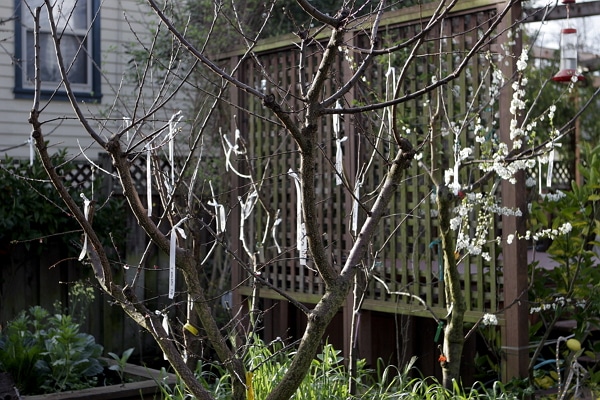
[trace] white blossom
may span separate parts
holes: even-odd
[[[444,180],[446,185],[449,185],[452,180],[454,173],[453,169],[449,169],[444,172]]]
[[[453,217],[450,221],[450,228],[455,231],[458,230],[462,222],[462,218],[460,217]]]
[[[554,117],[554,116],[556,109],[556,105],[552,104],[549,109],[548,117],[551,121]]]
[[[449,184],[448,183],[448,187],[452,192],[454,196],[458,196],[459,193],[461,189],[461,185],[457,182],[455,181]]]
[[[528,188],[534,187],[537,183],[534,177],[528,177],[525,183]]]
[[[519,59],[516,64],[517,68],[518,71],[522,71],[526,69],[528,57],[526,52],[524,48],[520,58]]]
[[[464,160],[466,159],[472,154],[473,150],[472,148],[465,148],[459,151],[459,158],[460,160]]]
[[[562,199],[562,198],[567,197],[565,193],[557,189],[556,193],[545,193],[540,194],[541,199],[545,201],[552,202],[556,202]]]
[[[497,316],[494,314],[487,313],[483,315],[482,321],[483,325],[488,326],[494,326],[498,325],[498,323]]]
[[[572,231],[572,227],[571,223],[567,222],[566,221],[563,225],[558,228],[559,233],[563,235],[565,235],[571,232]]]

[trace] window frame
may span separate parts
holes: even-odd
[[[89,80],[88,87],[84,90],[76,85],[72,85],[73,90],[75,95],[79,100],[99,102],[102,98],[100,65],[101,61],[101,42],[100,37],[101,29],[101,20],[99,11],[100,7],[100,0],[79,0],[78,1],[88,1],[88,21],[86,21],[86,26],[90,21],[92,25],[88,34],[87,41],[88,53],[92,55],[87,61],[87,68],[86,73]],[[22,6],[23,0],[14,0],[15,20],[14,65],[15,75],[14,98],[32,99],[34,94],[34,88],[24,82],[27,69],[27,64],[26,57],[28,57],[26,46],[27,34],[27,29],[22,22]],[[57,89],[59,82],[48,82],[50,86],[55,87],[43,86],[40,94],[43,99],[47,99],[51,97],[58,100],[69,100],[63,87]]]

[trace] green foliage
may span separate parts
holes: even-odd
[[[410,378],[416,357],[403,369],[383,364],[383,360],[378,360],[375,370],[365,368],[365,360],[358,361],[357,375],[354,379],[358,393],[354,396],[349,395],[348,386],[350,378],[340,351],[325,343],[321,352],[313,361],[308,373],[292,398],[294,400],[352,399],[377,400],[407,399],[412,400],[430,399],[441,400],[462,399],[466,400],[501,399],[518,399],[497,381],[490,389],[479,383],[464,389],[457,382],[452,389],[445,389],[442,384],[433,378]],[[285,346],[280,339],[267,345],[259,339],[253,337],[253,343],[248,347],[245,359],[248,372],[246,379],[248,398],[259,400],[265,399],[286,372],[290,365],[294,349]],[[199,363],[196,376],[216,399],[230,399],[231,393],[230,377],[222,366],[214,365],[204,365]],[[186,391],[184,385],[180,382],[173,387],[162,386],[162,399],[183,400],[192,398]]]
[[[39,307],[34,307],[30,309],[30,315],[23,312],[6,326],[0,333],[0,370],[10,373],[17,385],[17,387],[22,394],[35,393],[43,383],[43,378],[38,372],[36,366],[36,362],[42,357],[41,354],[44,350],[43,343],[43,322],[48,316],[47,311]]]
[[[563,194],[548,196],[532,204],[530,219],[533,231],[542,232],[543,236],[552,238],[552,243],[547,251],[555,265],[551,268],[539,268],[536,262],[530,266],[531,286],[529,297],[534,318],[530,331],[530,341],[539,343],[536,354],[540,354],[543,358],[536,357],[535,364],[542,365],[544,358],[552,362],[556,357],[552,346],[544,349],[549,332],[557,321],[568,319],[576,321],[574,333],[576,339],[585,344],[592,327],[600,327],[600,271],[597,267],[597,262],[600,231],[600,148],[582,144],[582,158],[586,162],[579,168],[584,182],[580,186],[573,182],[571,190]],[[556,386],[559,377],[551,364],[551,368],[535,368],[531,384],[540,389]],[[600,376],[590,370],[587,386],[598,386]],[[567,361],[572,355],[558,355]],[[569,226],[570,230],[564,230],[564,226]],[[594,345],[588,341],[587,346]]]
[[[41,163],[37,161],[31,166],[25,162],[18,162],[6,156],[1,165],[0,172],[0,242],[28,240],[39,238],[76,228],[62,204],[49,181]],[[53,157],[53,162],[60,165],[64,159],[64,153]],[[64,174],[64,166],[56,170],[60,174]]]
[[[551,201],[547,196],[544,200],[533,204],[531,213],[534,231],[547,231],[553,241],[547,252],[556,264],[555,268],[533,268],[530,295],[530,300],[536,306],[531,310],[539,312],[544,322],[556,314],[568,316],[578,322],[579,335],[583,335],[590,325],[598,326],[600,311],[600,271],[596,266],[597,253],[595,247],[600,245],[596,238],[600,236],[600,146],[594,148],[584,144],[582,150],[583,157],[586,161],[585,165],[580,166],[580,172],[584,181],[583,185],[577,185],[574,181],[570,191],[557,201]],[[571,226],[571,231],[564,234],[559,233],[566,223]]]
[[[79,325],[69,316],[60,314],[52,315],[38,305],[30,309],[29,313],[23,312],[6,326],[0,336],[0,370],[12,374],[20,393],[27,394],[48,393],[96,386],[96,376],[104,370],[99,360],[103,349],[101,345],[96,344],[93,336],[79,332]]]
[[[117,354],[112,352],[108,352],[108,355],[116,361],[116,364],[110,366],[109,369],[117,372],[122,383],[124,382],[124,378],[125,366],[129,358],[133,352],[135,348],[129,348],[123,352],[121,356],[117,355]]]
[[[349,377],[339,350],[335,350],[331,344],[325,344],[320,354],[313,360],[307,375],[295,394],[294,399],[300,400],[319,399],[340,399],[349,397],[348,386]],[[270,346],[257,339],[254,344],[250,347],[246,357],[248,368],[252,375],[252,385],[256,399],[266,398],[290,367],[292,357],[286,354],[282,342],[278,341],[273,342]]]
[[[56,235],[60,236],[64,243],[80,242],[80,228],[74,220],[50,182],[40,160],[36,159],[32,165],[25,161],[17,161],[7,156],[0,164],[0,244],[5,245],[11,242],[21,242],[29,247],[32,242],[45,243],[47,238]],[[126,231],[123,222],[125,218],[123,201],[115,199],[99,199],[88,190],[84,190],[73,185],[68,185],[69,192],[76,200],[80,200],[80,194],[84,193],[87,197],[97,199],[96,211],[94,215],[94,225],[100,237],[105,241],[104,245],[123,247]],[[66,153],[62,151],[52,156],[52,160],[58,174],[64,176],[76,166],[66,160]],[[96,186],[101,183],[97,179]]]
[[[77,281],[70,285],[68,298],[69,300],[68,315],[72,316],[74,320],[79,322],[80,325],[83,325],[87,318],[89,311],[89,307],[95,298],[95,294],[93,286],[89,285],[84,281]]]

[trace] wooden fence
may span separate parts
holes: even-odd
[[[364,309],[426,316],[430,313],[408,296],[397,297],[388,292],[402,292],[421,297],[438,315],[445,314],[444,285],[440,269],[436,211],[431,201],[435,189],[419,163],[414,162],[391,203],[388,214],[375,236],[369,258],[364,262],[388,287],[375,280],[369,280]],[[319,219],[323,226],[325,246],[330,250],[331,263],[342,265],[353,242],[352,221],[353,196],[360,181],[360,201],[366,208],[360,208],[358,220],[362,220],[387,167],[385,159],[393,158],[395,149],[391,139],[377,131],[386,123],[381,114],[375,113],[369,116],[343,115],[342,132],[335,138],[332,118],[327,119],[320,128],[320,157],[318,161]],[[301,267],[294,251],[296,234],[296,190],[287,170],[299,168],[299,157],[289,136],[276,124],[262,104],[241,91],[231,94],[236,107],[236,121],[252,153],[254,171],[259,171],[271,208],[280,210],[282,244],[288,251],[278,255],[274,246],[262,250],[263,274],[273,284],[302,301],[314,304],[323,292],[323,282],[311,266]],[[498,11],[494,2],[468,1],[431,33],[406,73],[403,93],[415,93],[441,73],[456,69]],[[489,89],[492,77],[489,63],[483,50],[471,60],[463,73],[440,92],[429,96],[430,104],[441,98],[448,116],[435,125],[431,147],[440,155],[432,169],[438,178],[451,162],[453,142],[452,126],[448,121],[457,121],[485,106],[479,114],[484,125],[491,126],[495,109],[489,105]],[[294,98],[283,94],[288,88],[291,93],[298,87],[300,54],[290,39],[262,46],[257,51],[259,63],[275,80],[269,83],[253,62],[246,62],[238,78],[267,92],[277,92],[291,109],[300,109]],[[467,306],[467,320],[474,321],[483,313],[497,311],[502,303],[502,271],[496,246],[487,247],[492,261],[487,262],[480,257],[464,256],[460,266]],[[403,54],[381,59],[367,74],[364,84],[343,100],[350,104],[385,98],[391,66],[399,73],[409,50]],[[410,39],[421,29],[421,21],[431,10],[425,6],[390,13],[381,23],[380,38],[383,47]],[[402,103],[398,109],[408,137],[416,147],[425,140],[429,129],[430,108],[421,98]],[[327,89],[326,97],[352,73],[340,57]],[[336,185],[334,168],[338,143],[343,138],[344,185]],[[254,217],[251,229],[257,237],[263,237],[267,217],[260,209]],[[368,47],[366,34],[359,28],[348,37],[348,46]],[[307,75],[318,66],[319,43],[308,56]],[[459,141],[463,148],[474,142],[473,129],[463,129]],[[263,288],[260,296],[280,298],[274,291]],[[461,175],[462,182],[475,182],[479,175]],[[362,174],[372,154],[378,155],[367,172]],[[490,229],[489,240],[493,242],[500,228]],[[487,48],[491,54],[499,49],[493,41]],[[239,271],[235,285],[243,281],[246,276]],[[232,65],[242,54],[231,54]],[[249,295],[251,288],[241,288],[242,295]]]

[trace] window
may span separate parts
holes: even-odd
[[[61,38],[61,50],[72,88],[79,98],[97,100],[101,99],[100,82],[100,39],[99,0],[53,0],[52,14]],[[40,14],[40,72],[42,84],[42,95],[46,97],[58,90],[54,98],[66,98],[64,91],[60,86],[61,78],[50,31],[50,25],[48,19],[48,10],[44,4],[44,0],[16,0],[16,12],[17,18],[15,40],[15,96],[20,98],[33,96],[35,67],[34,46],[34,20],[33,13],[36,7],[42,6]]]

